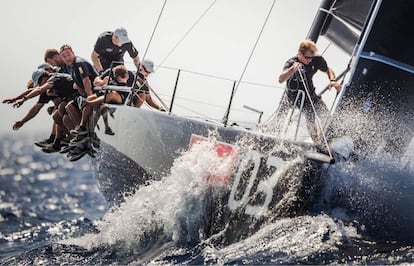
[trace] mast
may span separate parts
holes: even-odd
[[[328,13],[323,10],[329,10],[332,5],[335,1],[336,0],[323,0],[323,1],[320,6],[307,36],[307,39],[312,39],[315,43],[319,40],[318,39],[321,34],[323,27],[324,26],[328,16]]]

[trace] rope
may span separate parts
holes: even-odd
[[[298,72],[302,83],[303,85],[308,98],[311,104],[312,109],[315,115],[315,120],[318,127],[322,135],[322,137],[324,141],[325,146],[331,159],[332,158],[333,158],[332,154],[330,150],[329,145],[326,138],[325,134],[320,123],[320,119],[318,115],[317,114],[315,107],[310,95],[309,90],[302,73],[302,65],[300,65],[300,68]]]
[[[159,14],[155,25],[153,30],[149,41],[146,48],[143,56],[142,61],[144,60],[149,49],[151,43],[154,36],[159,23],[161,17],[167,2],[167,0],[165,0],[163,5]]]
[[[271,7],[263,24],[260,31],[253,48],[250,54],[243,70],[240,77],[237,82],[236,88],[235,89],[235,93],[236,93],[238,88],[245,73],[252,57],[254,52],[255,52],[257,46],[263,32],[266,25],[268,21],[272,11],[275,4],[276,0],[273,0]]]
[[[251,59],[255,51],[262,34],[266,25],[268,21],[272,11],[275,4],[276,0],[273,0],[271,7],[262,26],[258,36],[251,52],[245,65],[240,77],[237,82],[236,86],[235,87],[234,94],[236,93],[242,80],[244,76]],[[230,110],[230,108],[228,108],[224,116],[224,119],[229,116]]]
[[[207,13],[212,7],[216,2],[218,0],[214,0],[202,14],[196,21],[187,31],[183,36],[175,45],[167,54],[163,60],[161,62],[158,67],[160,67],[168,58],[176,49],[184,40],[190,33],[201,20]]]
[[[164,66],[159,65],[158,68],[163,68],[171,70],[181,70],[181,72],[184,72],[197,75],[214,78],[218,79],[223,80],[234,82],[234,79],[224,77],[210,74],[199,72],[172,67]],[[261,83],[246,81],[240,81],[240,83],[253,85],[265,87],[274,88],[284,89],[285,88],[281,86],[277,86],[266,84]]]
[[[165,58],[163,59],[159,65],[162,65],[163,63],[181,43],[194,28],[201,20],[207,13],[215,3],[218,0],[214,0],[210,5],[196,21],[184,35],[169,52]],[[144,55],[142,59],[142,61],[144,60],[156,31],[157,28],[161,17],[167,2],[167,0],[165,0],[158,17],[149,41],[144,53]],[[156,91],[149,86],[148,87],[150,90],[159,101],[166,111],[169,109],[162,99],[158,96],[159,95],[155,92]],[[148,86],[147,80],[140,86],[140,88],[139,89],[143,87],[146,83]]]
[[[148,51],[156,31],[158,27],[158,25],[162,15],[167,2],[167,0],[165,0],[158,16],[156,23],[152,32],[146,48],[141,62],[144,60]],[[141,86],[137,89],[135,90],[137,91],[142,88],[146,83],[149,89],[153,93],[163,106],[165,110],[169,110],[167,106],[153,89],[148,85],[148,81],[146,79]],[[136,84],[137,78],[140,68],[140,66],[138,66],[137,72],[135,76],[134,83],[132,84]],[[134,92],[132,93],[138,95],[136,94],[138,93]],[[131,99],[132,101],[132,96]]]
[[[193,29],[201,20],[205,15],[211,8],[215,3],[218,0],[214,0],[210,5],[184,35],[169,52],[167,55],[161,62],[157,68],[158,69],[160,65],[164,64],[163,63],[181,43]],[[167,0],[165,0],[160,12],[153,30],[149,41],[145,50],[144,55],[142,59],[142,61],[144,60],[149,49],[151,43],[154,36],[159,23],[161,17],[167,2]],[[169,109],[162,99],[158,95],[155,91],[155,90],[148,86],[149,89],[159,101],[164,108],[166,110],[170,110]],[[137,90],[141,89],[145,84],[149,85],[146,79],[145,81]],[[142,98],[138,96],[138,93],[134,92],[133,94],[140,98],[142,101]],[[136,82],[136,78],[135,76],[134,85]],[[147,106],[148,105],[145,100],[144,102]],[[139,67],[138,69],[137,73],[138,71],[139,73]]]
[[[332,43],[333,42],[329,42],[327,46],[325,48],[321,54],[322,57],[328,49]]]

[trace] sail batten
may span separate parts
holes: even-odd
[[[351,55],[360,36],[372,8],[374,0],[325,0],[321,5],[308,35],[308,37],[316,42],[319,36],[324,36],[334,43],[339,47],[349,54]]]

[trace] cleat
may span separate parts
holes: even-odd
[[[86,151],[85,147],[84,146],[82,147],[74,147],[65,155],[69,158],[78,154],[83,153],[81,152]]]

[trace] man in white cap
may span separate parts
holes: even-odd
[[[150,106],[161,111],[166,111],[164,107],[154,102],[151,96],[150,91],[151,87],[148,83],[147,79],[150,74],[154,72],[154,64],[152,60],[144,59],[141,64],[137,73],[136,80],[133,89],[134,93],[132,99],[132,105],[136,107],[140,108],[145,101]]]
[[[102,33],[98,38],[95,44],[91,57],[93,64],[98,72],[101,73],[107,69],[116,66],[113,64],[122,64],[124,60],[123,58],[126,51],[130,56],[133,60],[134,64],[138,67],[140,63],[140,59],[138,55],[138,52],[128,37],[127,31],[123,27],[117,28],[114,32],[108,31]]]

